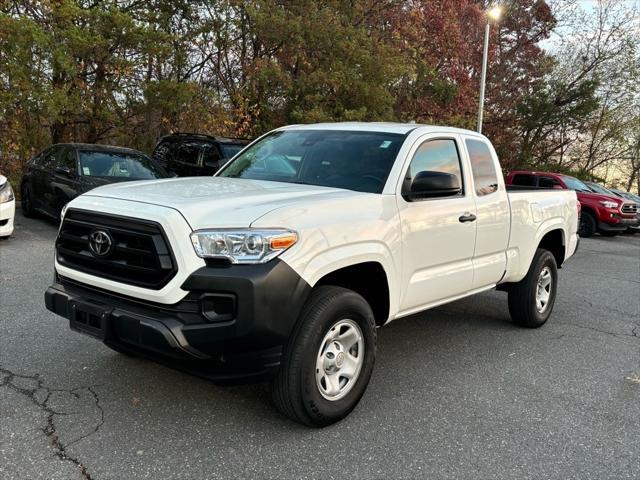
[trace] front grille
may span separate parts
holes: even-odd
[[[155,222],[119,216],[100,214],[70,209],[66,214],[56,241],[57,260],[62,265],[73,269],[119,282],[155,290],[159,290],[169,282],[177,272],[176,263],[165,235],[160,225]],[[89,236],[96,231],[106,232],[111,239],[111,248],[105,256],[97,256],[89,247]]]
[[[622,213],[630,214],[634,214],[638,212],[637,204],[633,203],[626,203],[622,205],[621,210]]]

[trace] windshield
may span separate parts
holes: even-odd
[[[591,190],[586,184],[579,180],[573,177],[563,175],[562,178],[565,184],[569,189],[577,191],[586,192],[591,192]]]
[[[597,193],[599,193],[607,195],[612,195],[613,193],[604,187],[601,186],[597,184],[591,182],[587,184],[590,189],[591,190]]]
[[[381,193],[404,137],[400,134],[373,132],[323,130],[291,130],[274,132],[251,146],[226,166],[217,176],[226,177],[253,179],[323,186],[373,193]]]
[[[242,150],[246,145],[238,144],[227,144],[224,143],[220,144],[222,150],[223,156],[223,158],[228,159],[232,158],[234,156]]]
[[[161,168],[149,158],[145,156],[126,152],[96,151],[79,151],[80,163],[80,171],[83,176],[137,179],[149,179],[164,178],[167,176]]]

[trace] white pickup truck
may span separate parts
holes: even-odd
[[[71,201],[65,209],[56,245],[55,282],[44,295],[48,309],[68,319],[72,329],[93,335],[118,352],[148,357],[214,380],[272,377],[274,403],[286,416],[308,425],[324,426],[344,418],[358,403],[371,377],[376,353],[376,326],[489,289],[506,290],[512,321],[526,327],[539,327],[549,319],[557,293],[557,269],[577,250],[579,207],[574,191],[546,190],[507,191],[495,151],[488,139],[472,131],[414,124],[338,123],[282,127],[265,135],[241,151],[214,176],[125,183],[97,188]]]

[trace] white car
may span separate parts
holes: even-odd
[[[6,177],[0,174],[0,238],[7,238],[13,233],[14,227],[15,205],[15,197],[10,183]]]
[[[213,177],[185,178],[101,186],[71,201],[65,211],[56,245],[55,282],[45,293],[46,308],[70,320],[70,328],[96,337],[117,351],[149,357],[209,378],[221,380],[267,376],[273,379],[273,400],[282,413],[301,423],[322,427],[344,418],[362,398],[372,373],[376,354],[376,328],[420,311],[494,288],[507,291],[509,310],[515,324],[537,328],[549,319],[557,293],[557,270],[577,250],[579,206],[574,191],[517,188],[508,193],[493,146],[484,136],[468,130],[410,124],[338,123],[283,127],[260,138],[236,155]]]

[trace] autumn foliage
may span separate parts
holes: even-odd
[[[0,1],[0,170],[18,176],[23,163],[36,151],[53,142],[74,141],[120,144],[149,151],[160,136],[175,130],[252,137],[283,124],[328,121],[410,121],[475,128],[484,30],[487,20],[485,2],[468,0],[361,0],[341,1],[205,0],[197,2],[162,0],[90,1],[86,0]],[[491,29],[484,133],[494,142],[505,167],[548,161],[533,142],[549,130],[544,118],[565,118],[570,112],[562,105],[554,105],[557,85],[548,83],[555,61],[540,46],[557,24],[550,6],[543,0],[504,1],[504,18]],[[595,83],[587,77],[564,90],[574,115],[588,115],[596,108]]]

